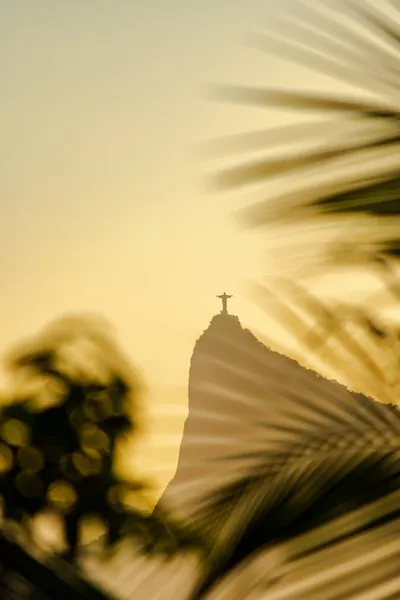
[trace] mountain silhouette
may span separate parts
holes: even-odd
[[[315,449],[323,448],[327,440],[345,436],[358,423],[366,426],[371,419],[371,408],[380,414],[384,422],[390,422],[397,407],[381,404],[359,393],[353,392],[337,382],[324,377],[264,345],[250,330],[243,327],[237,316],[222,311],[212,318],[208,327],[197,340],[191,357],[188,386],[189,408],[182,438],[176,472],[157,504],[182,512],[182,516],[193,518],[203,501],[222,486],[234,481],[261,459],[265,461],[267,452],[276,465],[298,449],[311,446]]]
[[[245,399],[251,394],[258,394],[260,390],[257,379],[263,377],[265,361],[268,361],[273,353],[265,346],[247,329],[243,328],[237,316],[222,312],[213,317],[208,327],[196,341],[190,363],[188,387],[189,409],[185,424],[175,476],[167,487],[159,503],[175,504],[173,497],[177,494],[182,502],[182,490],[193,481],[201,482],[208,478],[213,462],[224,458],[228,447],[220,441],[231,437],[233,444],[241,444],[246,437],[242,419],[249,416],[249,406]],[[235,389],[234,400],[231,392]],[[244,402],[236,402],[241,397]],[[246,377],[245,373],[250,374],[250,378]]]
[[[201,593],[260,549],[278,547],[286,540],[310,533],[313,529],[392,491],[398,485],[391,468],[386,467],[385,456],[391,452],[386,440],[398,439],[399,414],[397,407],[384,405],[321,376],[291,359],[268,348],[250,331],[243,326],[237,316],[222,311],[211,319],[210,324],[195,343],[190,363],[188,389],[189,409],[182,438],[176,472],[156,506],[166,508],[198,525],[216,540],[225,524],[229,521],[233,539],[228,538],[222,558],[200,586]],[[149,599],[162,590],[165,598],[183,598],[196,580],[196,569],[189,556],[165,565],[153,560],[148,561],[125,545],[108,567],[92,565],[90,571],[96,582],[100,576],[110,591],[125,590],[137,598]],[[262,514],[251,513],[256,504],[263,505]],[[134,580],[139,569],[146,581]],[[392,517],[379,512],[379,519]],[[127,581],[129,572],[131,578],[129,587]],[[369,476],[362,475],[367,468]]]

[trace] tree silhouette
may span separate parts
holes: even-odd
[[[106,548],[111,548],[121,539],[131,538],[143,552],[160,553],[168,556],[189,547],[199,547],[199,541],[190,530],[164,512],[155,514],[136,508],[127,500],[128,496],[140,496],[149,486],[139,479],[127,480],[116,472],[117,445],[122,436],[135,431],[139,418],[135,414],[136,398],[140,388],[137,378],[118,350],[105,335],[81,318],[53,327],[28,347],[24,347],[12,356],[9,361],[15,380],[36,385],[28,395],[21,397],[21,393],[0,412],[0,492],[3,502],[3,517],[5,525],[16,522],[30,537],[35,517],[46,511],[56,514],[64,527],[66,547],[63,557],[69,561],[76,561],[79,548],[80,528],[85,519],[96,515],[106,525],[107,533],[103,540]],[[72,343],[79,342],[80,355],[76,347],[70,352]]]

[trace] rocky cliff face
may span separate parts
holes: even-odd
[[[233,481],[244,470],[252,469],[259,459],[277,464],[277,456],[283,456],[308,444],[318,447],[354,428],[356,421],[365,422],[372,401],[358,394],[354,394],[338,383],[330,381],[303,367],[296,362],[267,348],[248,330],[242,327],[238,317],[227,314],[214,315],[208,328],[196,342],[191,360],[189,379],[189,414],[185,425],[176,474],[164,493],[161,503],[191,513],[203,495],[212,493],[225,482]]]

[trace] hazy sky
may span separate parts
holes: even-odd
[[[65,312],[80,310],[100,312],[116,325],[121,343],[155,384],[184,383],[192,344],[219,306],[213,296],[225,290],[236,295],[232,308],[246,323],[260,318],[241,287],[245,277],[265,272],[266,264],[261,261],[259,242],[238,230],[232,217],[232,198],[207,191],[205,175],[213,169],[199,152],[198,143],[220,135],[248,129],[266,122],[261,113],[214,104],[207,97],[208,84],[224,81],[257,83],[257,77],[278,83],[291,68],[280,62],[277,70],[269,57],[248,50],[243,42],[260,13],[261,1],[236,0],[228,5],[221,0],[180,0],[140,2],[133,0],[27,0],[9,1],[0,2],[1,105],[1,254],[2,302],[0,338],[1,349]]]
[[[268,263],[261,253],[261,240],[239,230],[232,217],[233,197],[210,192],[206,187],[206,174],[212,170],[198,149],[201,141],[287,119],[286,115],[267,116],[260,111],[214,104],[206,95],[209,83],[246,81],[253,84],[309,83],[313,78],[263,54],[247,49],[244,42],[253,25],[260,23],[261,7],[273,8],[274,2],[258,0],[155,0],[144,2],[129,0],[0,0],[0,61],[1,69],[0,124],[1,246],[0,265],[2,304],[0,330],[0,349],[5,349],[18,338],[33,333],[52,319],[69,311],[93,311],[103,314],[115,324],[120,341],[152,386],[185,386],[190,355],[195,340],[220,308],[215,296],[224,291],[235,294],[231,309],[248,325],[263,329],[262,315],[245,295],[246,279],[268,272]]]

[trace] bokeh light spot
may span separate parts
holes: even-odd
[[[28,446],[30,439],[30,435],[29,428],[25,424],[20,421],[16,419],[9,419],[3,423],[0,428],[0,435],[5,442],[13,446]]]

